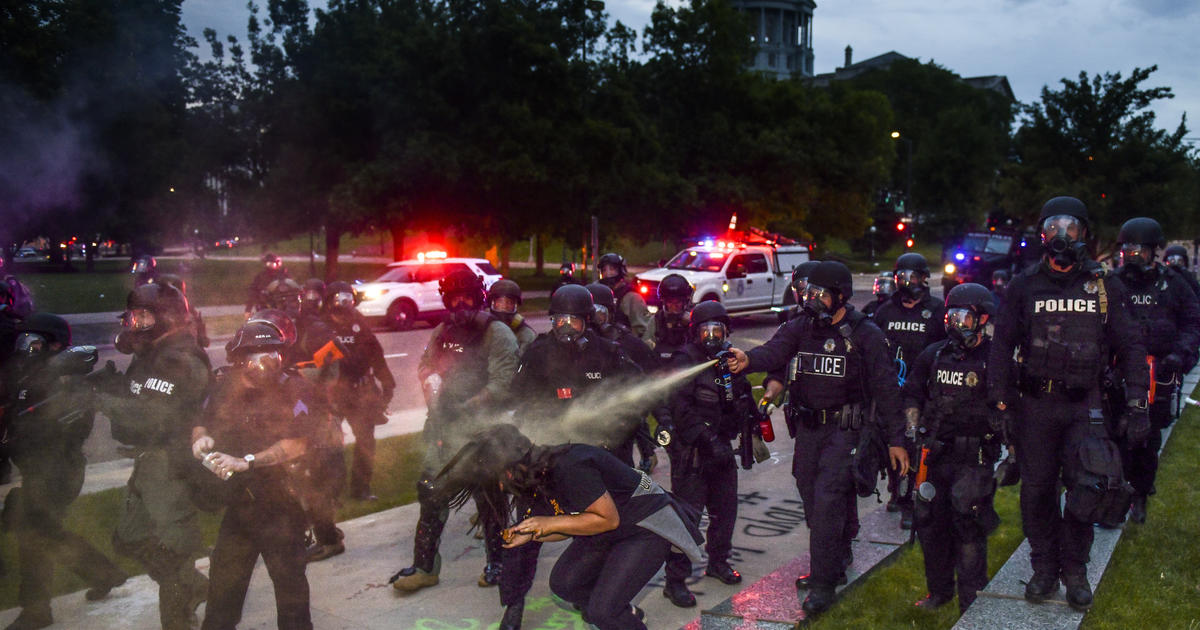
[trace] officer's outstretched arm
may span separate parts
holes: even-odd
[[[767,342],[747,352],[743,352],[740,358],[736,353],[738,368],[735,372],[740,372],[744,370],[757,372],[761,371],[770,372],[783,369],[795,354],[797,350],[801,334],[806,330],[808,325],[805,318],[798,318],[781,325]]]

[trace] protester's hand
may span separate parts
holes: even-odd
[[[517,535],[528,534],[534,540],[547,536],[554,533],[551,529],[551,517],[541,516],[535,516],[527,518],[510,529]]]
[[[509,549],[521,546],[530,542],[533,540],[533,535],[528,533],[516,533],[514,528],[502,530],[501,534],[504,541],[503,547]]]
[[[242,458],[218,452],[212,452],[206,458],[213,464],[212,470],[218,477],[225,478],[234,473],[246,472],[249,468],[249,463]]]
[[[729,352],[732,356],[726,361],[732,373],[739,373],[748,367],[748,358],[744,351],[737,348],[730,348]]]
[[[892,446],[888,449],[892,468],[898,470],[898,474],[902,476],[908,473],[909,469],[909,459],[907,450],[903,447],[899,446]]]
[[[193,442],[192,447],[192,455],[198,460],[203,460],[205,456],[211,452],[215,445],[214,439],[210,436],[204,435]]]

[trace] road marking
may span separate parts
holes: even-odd
[[[408,353],[398,353],[394,354],[388,354],[384,355],[384,358],[393,358],[404,357],[408,356]]]

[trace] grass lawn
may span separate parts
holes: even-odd
[[[1083,629],[1178,628],[1191,630],[1200,626],[1200,547],[1195,544],[1197,513],[1200,508],[1200,488],[1194,481],[1200,477],[1200,460],[1194,456],[1200,449],[1200,411],[1188,406],[1177,424],[1162,457],[1157,479],[1158,494],[1151,498],[1147,525],[1128,525],[1096,593],[1094,608],[1084,617]],[[959,617],[956,601],[931,614],[916,609],[912,604],[926,593],[922,554],[916,545],[900,550],[886,566],[880,567],[860,585],[852,588],[835,607],[810,626],[814,628],[902,628],[943,629],[952,627]],[[995,504],[1003,523],[989,539],[989,577],[995,574],[1023,539],[1018,504],[1019,486],[999,489]]]
[[[420,433],[384,438],[377,443],[376,467],[372,488],[378,497],[376,502],[356,501],[345,497],[337,519],[343,521],[415,501],[415,486],[421,460]],[[119,515],[121,488],[80,496],[69,508],[66,528],[82,535],[133,576],[144,572],[138,563],[116,555],[112,550],[111,539]],[[0,610],[17,606],[18,566],[15,538],[5,531],[0,541],[0,566],[8,570],[0,569]],[[87,585],[64,569],[55,571],[54,591],[57,595],[85,589]],[[214,544],[219,524],[219,514],[201,512],[201,524],[205,546],[210,547]],[[397,567],[381,565],[379,570],[381,577]],[[348,466],[351,452],[347,447],[346,456]]]

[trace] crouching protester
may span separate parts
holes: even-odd
[[[1004,427],[998,425],[999,415],[986,404],[987,356],[991,346],[983,330],[992,314],[993,295],[982,285],[966,282],[955,287],[947,294],[945,324],[948,338],[930,345],[916,358],[902,392],[906,415],[917,428],[914,436],[918,454],[914,503],[914,523],[924,556],[928,595],[915,603],[918,608],[933,610],[954,599],[956,584],[960,611],[967,609],[987,582],[987,536],[1000,522],[993,505],[996,484],[993,478],[993,466],[999,456]]]
[[[231,368],[219,378],[205,406],[201,423],[192,429],[192,455],[223,482],[226,506],[211,559],[207,612],[202,626],[204,630],[234,629],[240,621],[249,583],[258,557],[262,556],[274,586],[279,629],[312,629],[306,568],[305,539],[307,519],[286,464],[305,454],[309,437],[319,430],[320,417],[309,412],[314,397],[310,385],[291,370],[285,370],[283,355],[286,345],[278,330],[263,322],[251,321],[241,327],[227,349]]]
[[[515,509],[517,523],[503,531],[507,549],[528,544],[572,540],[551,571],[550,586],[553,593],[581,611],[583,620],[602,630],[645,630],[644,613],[630,602],[662,566],[673,545],[697,562],[701,559],[697,513],[658,486],[648,475],[630,467],[604,449],[586,444],[534,445],[512,425],[500,424],[476,433],[439,473],[435,485],[453,508],[481,495],[489,498],[480,506],[493,512],[491,517],[508,524]]]

